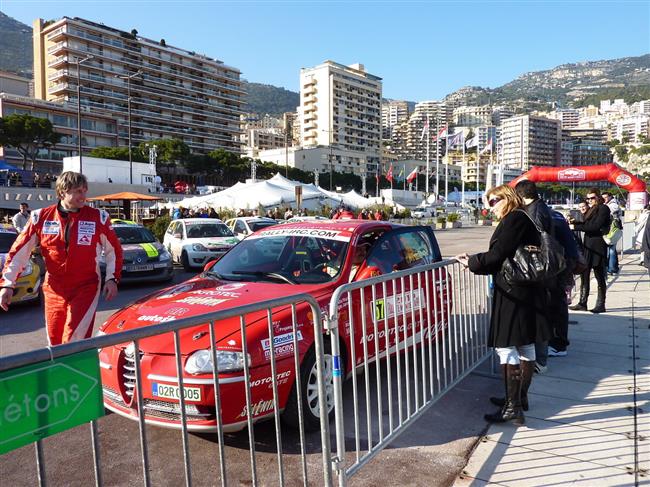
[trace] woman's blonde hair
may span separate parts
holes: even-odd
[[[522,197],[518,196],[514,189],[507,185],[501,185],[488,190],[486,197],[488,201],[493,195],[503,200],[505,200],[503,210],[503,217],[515,209],[525,207]]]
[[[87,178],[83,174],[71,171],[64,172],[57,178],[55,187],[57,198],[62,199],[65,193],[73,189],[82,187],[88,189],[88,183]]]

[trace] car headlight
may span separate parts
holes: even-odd
[[[207,248],[203,245],[199,243],[194,243],[196,244],[192,244],[192,250],[197,251],[207,251]]]
[[[185,371],[190,374],[210,373],[213,371],[212,358],[212,354],[210,350],[198,350],[189,357],[185,365]],[[217,368],[218,372],[231,372],[243,370],[244,366],[244,355],[242,352],[217,350]],[[250,364],[250,356],[248,360]]]
[[[33,266],[31,262],[28,262],[24,269],[20,275],[19,277],[25,277],[30,275],[33,271]]]
[[[165,249],[163,249],[159,254],[159,261],[166,261],[171,259],[171,256],[169,252]]]

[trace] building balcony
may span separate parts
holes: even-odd
[[[59,56],[61,57],[56,57],[47,63],[48,68],[53,68],[60,67],[67,64],[68,62],[68,57],[66,56]]]
[[[66,48],[67,50],[67,42],[63,41],[64,42],[59,42],[49,47],[47,51],[48,54],[57,55],[58,53],[62,53]]]

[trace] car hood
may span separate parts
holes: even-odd
[[[151,243],[127,244],[122,245],[123,254],[124,258],[136,262],[147,262],[148,259],[153,258],[158,258],[164,247],[158,242],[153,242]]]
[[[102,332],[110,334],[195,316],[244,305],[257,303],[261,301],[305,292],[318,295],[322,293],[323,285],[309,286],[294,286],[264,282],[247,282],[225,281],[199,276],[191,280],[165,289],[150,295],[117,312],[100,328]],[[209,331],[207,323],[180,330],[182,354],[187,354],[199,349],[209,348]],[[173,333],[166,334],[141,340],[139,348],[149,353],[174,354]],[[215,328],[217,341],[236,333],[236,342],[239,343],[240,319],[236,317],[217,322]],[[247,327],[266,317],[266,310],[248,314],[246,319]]]
[[[239,239],[233,236],[227,237],[215,237],[193,238],[188,238],[184,240],[184,245],[199,243],[209,248],[213,247],[232,246],[238,243]]]

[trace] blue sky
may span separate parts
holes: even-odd
[[[30,25],[37,16],[46,19],[77,16],[126,30],[137,29],[140,35],[156,40],[164,38],[168,44],[206,54],[241,70],[242,76],[250,81],[266,83],[298,91],[299,68],[314,66],[327,59],[346,64],[361,62],[370,73],[383,77],[384,97],[417,101],[439,98],[465,85],[496,87],[526,72],[547,69],[563,63],[641,55],[650,52],[650,1],[640,1],[455,1],[227,1],[205,0],[172,1],[112,0],[56,0],[52,1],[0,0],[0,11]]]

